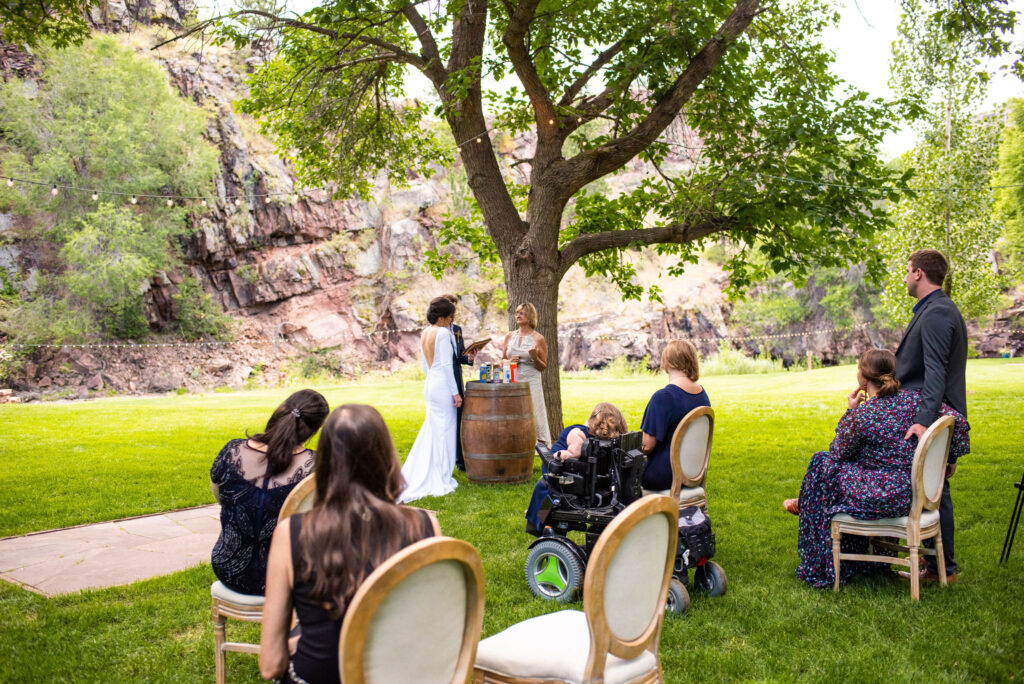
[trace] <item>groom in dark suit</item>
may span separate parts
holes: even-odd
[[[944,402],[967,417],[965,377],[967,350],[967,332],[964,320],[956,305],[941,289],[949,266],[945,257],[936,250],[926,249],[914,252],[909,257],[905,279],[909,295],[917,299],[913,309],[914,315],[906,329],[896,353],[896,375],[903,389],[920,389],[922,400],[914,422],[904,439],[921,438],[928,426],[938,418],[940,405]],[[949,481],[958,467],[952,455],[945,474],[945,482],[939,507],[941,536],[948,581],[955,582],[957,568],[954,558],[954,523]],[[932,557],[928,557],[928,565],[922,572],[922,579],[938,580],[937,566]]]
[[[474,365],[475,353],[466,355],[461,326],[452,323],[451,329],[455,339],[455,344],[453,364],[453,371],[459,394],[464,400],[465,392],[461,365]],[[463,409],[460,405],[457,410],[456,457],[456,467],[461,471],[465,471],[465,465],[461,442],[461,421]],[[451,302],[456,308],[457,314],[458,298],[453,294],[446,294],[442,297]]]

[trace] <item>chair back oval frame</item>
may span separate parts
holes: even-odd
[[[484,604],[484,582],[482,562],[479,554],[473,546],[463,541],[447,537],[430,537],[408,546],[377,567],[364,581],[351,600],[343,622],[339,642],[339,668],[341,679],[346,684],[365,684],[364,656],[369,628],[378,610],[390,592],[409,576],[435,562],[453,560],[461,565],[465,574],[467,589],[466,618],[461,647],[452,682],[469,682],[472,677],[477,645],[482,627]]]

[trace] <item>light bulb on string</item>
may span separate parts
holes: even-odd
[[[549,125],[553,125],[554,124],[554,120],[553,119],[549,119],[548,122]]]
[[[201,205],[204,207],[208,206],[207,200],[204,198],[203,200],[202,198]]]
[[[97,192],[93,192],[91,195],[91,198],[93,201],[97,201],[98,199],[98,194]]]
[[[169,198],[166,201],[166,205],[169,207],[173,206],[173,200]]]
[[[8,178],[6,182],[8,187],[12,187],[14,183],[14,180],[10,178]]]
[[[134,195],[132,195],[130,199],[131,204],[135,205],[136,203],[137,205],[137,197]]]
[[[481,136],[477,138],[476,141],[478,144],[482,144],[483,140],[483,136]]]
[[[236,197],[234,200],[234,203],[236,207],[239,207],[241,202],[240,203],[240,198]]]
[[[58,189],[56,185],[53,185],[50,192],[51,196],[55,197],[58,193]]]

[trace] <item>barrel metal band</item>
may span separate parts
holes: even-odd
[[[495,422],[519,420],[523,420],[533,418],[534,414],[532,413],[509,414],[503,415],[483,415],[467,414],[463,413],[463,421],[484,421]]]
[[[528,475],[514,479],[509,479],[505,476],[491,476],[483,477],[474,475],[468,478],[472,482],[479,482],[507,484],[517,484],[529,481],[530,476]]]
[[[534,456],[534,452],[530,451],[520,452],[494,454],[481,454],[464,452],[464,458],[468,458],[480,460],[510,460],[514,458],[528,458],[532,459]]]

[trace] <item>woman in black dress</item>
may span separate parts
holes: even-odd
[[[213,491],[221,505],[221,532],[212,552],[212,566],[217,577],[228,588],[244,594],[262,595],[264,591],[268,549],[281,507],[294,486],[312,471],[314,453],[303,445],[322,425],[329,412],[328,404],[322,395],[312,390],[302,390],[292,395],[273,412],[264,431],[246,439],[235,439],[227,443],[215,460],[210,473]]]
[[[397,455],[385,422],[377,410],[365,405],[344,405],[333,412],[325,424],[318,445],[315,464],[316,494],[312,510],[292,516],[274,532],[269,560],[259,659],[261,674],[266,678],[282,678],[286,682],[339,682],[338,647],[341,627],[347,606],[361,583],[377,566],[408,545],[439,532],[432,517],[424,511],[394,504],[404,487]],[[289,628],[293,607],[301,625],[301,635],[293,645],[288,642]]]

